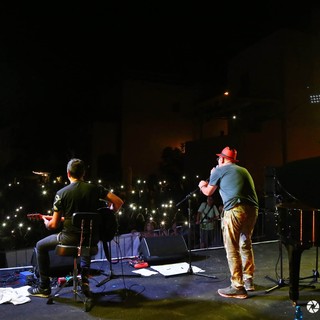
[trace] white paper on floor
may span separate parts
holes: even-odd
[[[152,266],[149,267],[157,271],[163,275],[165,276],[169,276],[174,275],[188,273],[189,271],[189,267],[190,267],[189,263],[183,262],[181,263],[168,264],[164,265]],[[203,270],[195,266],[192,266],[191,264],[191,266],[193,273],[203,272],[206,270]]]
[[[158,274],[157,272],[153,271],[143,268],[141,269],[140,269],[132,271],[133,272],[139,274],[141,274],[143,276],[152,276],[150,275]]]

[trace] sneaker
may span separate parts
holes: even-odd
[[[244,280],[244,286],[247,291],[254,291],[255,289],[255,285],[254,287],[253,279],[251,278],[247,278],[249,279]]]
[[[219,295],[224,296],[222,297],[233,298],[242,299],[246,299],[248,295],[246,290],[244,287],[240,289],[235,288],[232,286],[222,289],[219,289],[218,291]]]
[[[46,288],[44,289],[40,287],[36,287],[32,288],[32,287],[28,289],[29,294],[33,296],[43,297],[46,298],[50,296],[51,292],[51,288]]]

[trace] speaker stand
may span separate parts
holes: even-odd
[[[190,275],[194,275],[211,278],[216,279],[217,279],[217,277],[213,275],[207,275],[198,273],[194,273],[193,269],[192,268],[191,247],[191,198],[193,194],[199,190],[198,188],[192,192],[188,194],[185,198],[178,203],[177,204],[176,206],[178,206],[185,201],[188,200],[188,263],[189,265],[188,270],[186,273],[178,274],[179,275],[183,275],[187,274]]]
[[[111,241],[107,242],[103,241],[103,246],[106,258],[108,261],[110,265],[110,267],[109,274],[107,274],[101,273],[107,277],[104,279],[96,285],[96,287],[100,287],[110,281],[114,279],[117,279],[127,277],[141,277],[141,275],[139,274],[133,274],[123,275],[125,274],[118,275],[114,274],[112,265],[111,248]]]

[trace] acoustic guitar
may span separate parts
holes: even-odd
[[[42,218],[48,219],[46,220],[50,220],[54,217],[51,215],[44,215],[40,213],[34,213],[30,214],[27,214],[27,218],[34,221],[39,221],[44,219]],[[64,220],[64,217],[61,217],[61,222],[65,221]]]
[[[98,209],[98,213],[100,214],[101,221],[100,219],[100,226],[99,230],[100,240],[104,242],[108,242],[112,240],[117,232],[118,228],[118,225],[116,217],[114,211],[107,207],[103,207]],[[40,213],[30,213],[32,214],[27,214],[27,218],[34,221],[39,221],[44,219],[42,218],[45,218],[49,220],[53,219],[51,215],[44,215]],[[64,217],[62,217],[61,221],[64,221]]]
[[[107,207],[103,207],[98,209],[99,214],[100,213],[101,220],[100,231],[99,229],[100,235],[100,240],[103,242],[108,242],[112,240],[117,232],[118,229],[118,225],[115,213],[114,211]]]

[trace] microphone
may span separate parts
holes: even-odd
[[[210,179],[210,176],[208,179],[204,180],[201,181],[206,181],[207,183],[208,184],[208,183]],[[199,188],[200,191],[202,187],[205,186],[204,184],[201,188]],[[197,188],[196,190],[198,190]],[[207,185],[206,185],[206,186],[207,186]]]

